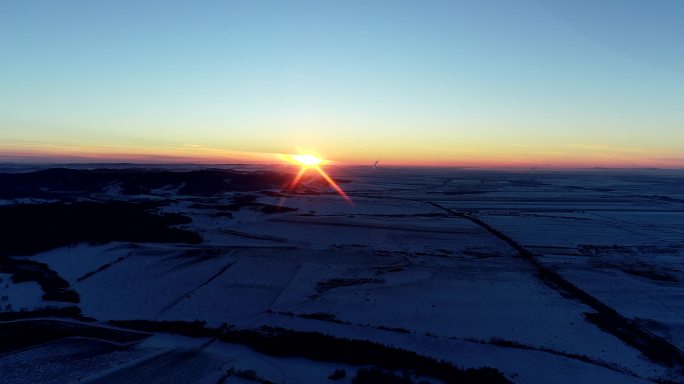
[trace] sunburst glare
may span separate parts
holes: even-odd
[[[318,172],[329,185],[349,203],[353,204],[351,199],[339,186],[321,167],[322,165],[326,163],[326,160],[311,154],[297,154],[289,156],[290,159],[301,166],[301,168],[291,183],[289,188],[292,189],[298,185],[307,170],[312,169]]]

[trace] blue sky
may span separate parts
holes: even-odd
[[[454,164],[526,163],[684,166],[684,1],[255,1],[6,1],[0,2],[0,149],[16,154],[97,153],[172,155],[283,153],[303,147],[343,161],[362,162],[379,157],[398,162]]]

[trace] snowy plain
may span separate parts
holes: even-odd
[[[374,342],[411,351],[465,368],[494,367],[514,383],[609,383],[684,382],[682,367],[655,361],[615,332],[586,320],[595,307],[554,287],[539,274],[548,269],[647,332],[682,350],[684,345],[684,171],[610,170],[523,172],[454,169],[330,168],[354,203],[350,204],[317,179],[306,180],[299,190],[243,191],[207,196],[179,195],[180,186],[160,188],[140,196],[122,195],[120,189],[110,187],[97,195],[97,199],[146,199],[167,201],[159,211],[187,216],[193,222],[176,226],[202,235],[201,244],[138,243],[76,244],[26,257],[49,266],[79,294],[81,314],[103,327],[111,327],[109,320],[204,321],[209,328],[257,329],[268,326]],[[344,369],[350,374],[339,382],[351,382],[350,375],[361,367],[297,358],[275,357],[223,341],[157,333],[122,350],[98,339],[66,338],[0,356],[0,371],[7,382],[136,382],[145,373],[146,382],[163,382],[174,377],[181,382],[218,382],[229,368],[254,371],[260,378],[278,383],[320,383],[335,369]],[[13,284],[9,275],[0,273],[0,309],[58,307],[64,304],[40,299],[40,286],[31,282]],[[293,209],[267,214],[250,205],[224,213],[237,196],[252,195],[259,204]],[[526,259],[511,242],[533,255]],[[77,357],[94,355],[88,363]],[[5,200],[4,205],[28,202]]]

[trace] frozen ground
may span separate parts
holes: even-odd
[[[436,169],[330,168],[353,201],[352,206],[316,180],[309,180],[297,191],[279,189],[232,192],[210,195],[177,194],[180,187],[171,185],[137,197],[124,196],[110,186],[97,199],[164,199],[159,211],[191,217],[193,223],[177,226],[202,234],[201,244],[136,243],[78,244],[24,258],[47,264],[79,294],[79,310],[97,326],[110,328],[109,320],[202,321],[210,329],[252,330],[267,326],[357,340],[368,340],[467,368],[494,367],[515,383],[608,383],[683,382],[684,310],[684,172],[649,170],[562,172],[514,172]],[[10,382],[168,382],[249,382],[252,373],[271,382],[323,383],[334,369],[345,369],[347,377],[337,382],[349,382],[360,366],[301,357],[277,357],[220,339],[182,337],[154,331],[150,337],[123,346],[96,338],[70,337],[0,354],[0,372],[9,372]],[[0,274],[0,310],[60,307],[65,303],[40,300],[41,290],[35,282],[13,283],[9,274]],[[226,210],[238,197],[253,196],[250,204]],[[265,214],[259,204],[297,209]],[[226,375],[230,370],[242,372],[241,377]]]

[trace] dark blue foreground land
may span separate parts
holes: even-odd
[[[684,170],[493,171],[461,169],[333,168],[327,170],[354,201],[349,204],[312,173],[294,189],[288,189],[296,168],[243,166],[203,168],[117,165],[56,168],[7,166],[0,178],[0,368],[3,383],[61,383],[68,382],[141,383],[160,382],[441,383],[683,382],[684,374]]]

